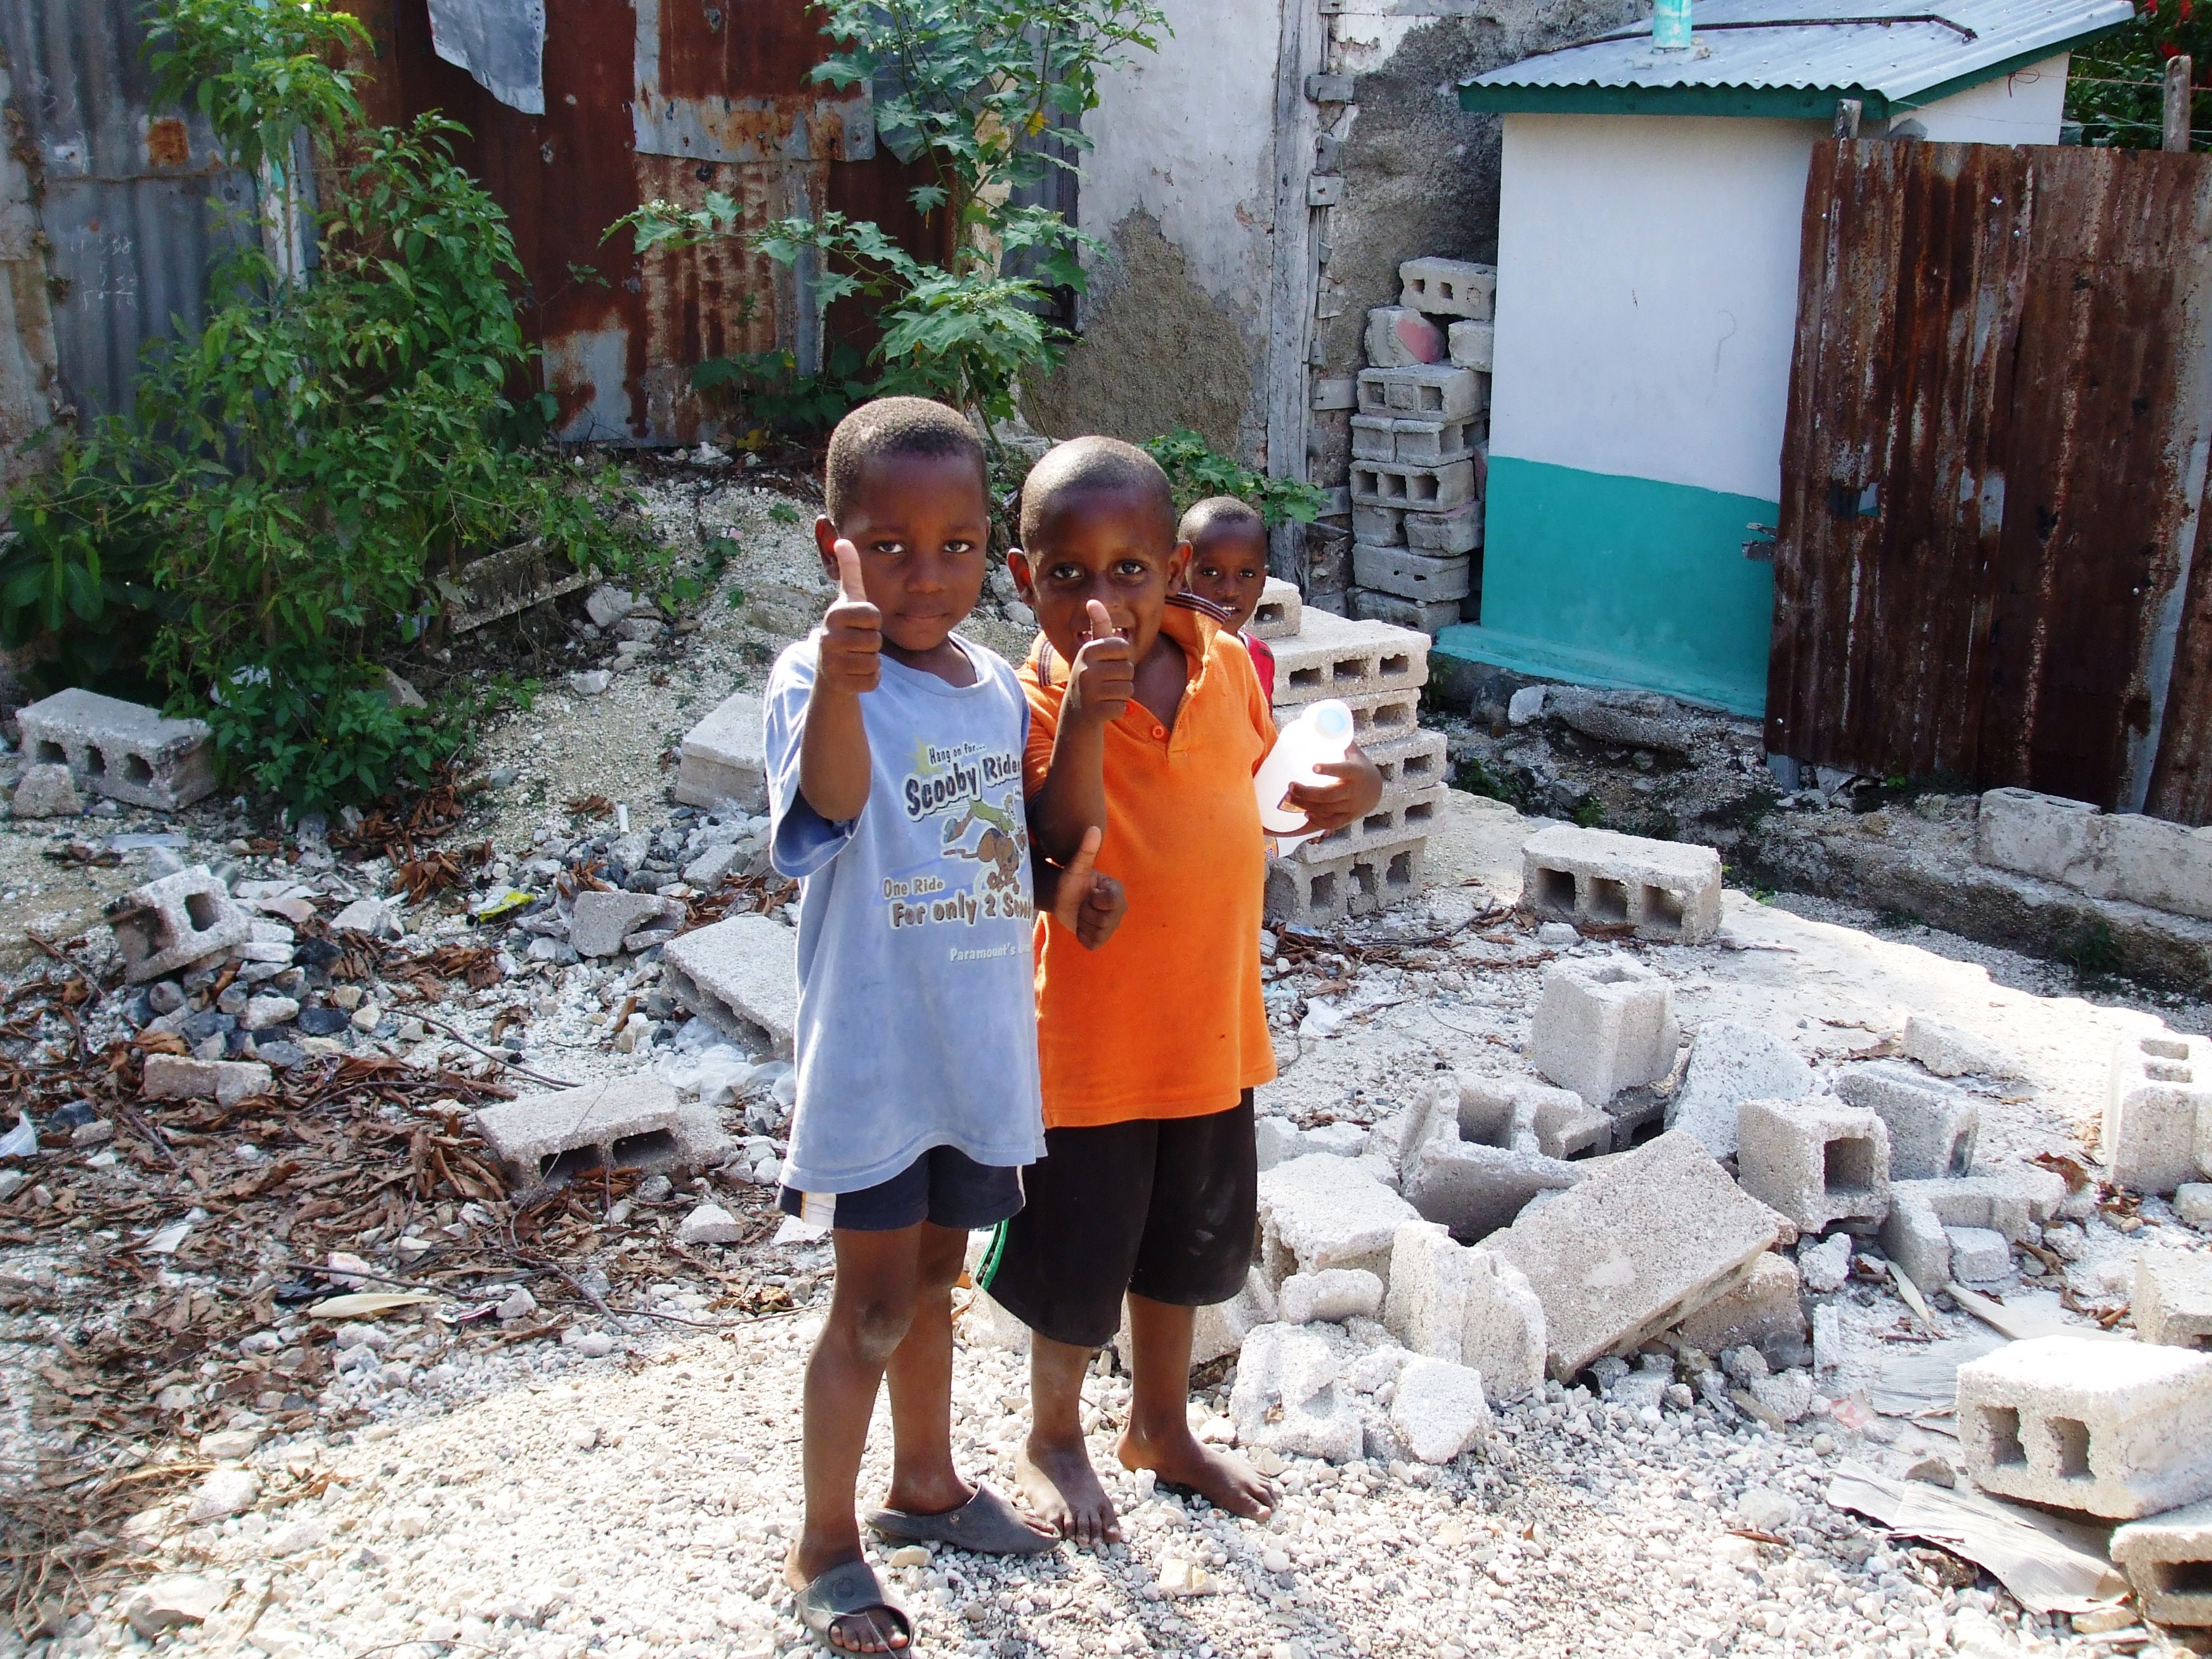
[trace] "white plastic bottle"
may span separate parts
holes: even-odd
[[[1353,714],[1344,702],[1328,698],[1308,706],[1292,724],[1280,732],[1276,743],[1255,777],[1263,830],[1276,839],[1279,851],[1286,852],[1319,832],[1295,833],[1306,820],[1304,811],[1285,804],[1285,796],[1294,784],[1325,784],[1333,781],[1316,769],[1321,765],[1342,762],[1354,735]]]

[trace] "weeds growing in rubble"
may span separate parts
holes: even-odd
[[[451,155],[454,125],[434,115],[394,129],[368,126],[339,54],[367,37],[356,20],[318,0],[276,8],[252,0],[161,0],[149,58],[163,99],[205,113],[228,161],[259,173],[259,231],[221,257],[210,276],[209,313],[198,333],[149,345],[129,412],[59,440],[54,467],[19,489],[9,506],[18,538],[0,558],[0,639],[36,645],[46,682],[154,690],[178,710],[209,714],[225,772],[296,805],[325,808],[422,782],[465,742],[471,710],[397,708],[377,684],[376,659],[434,627],[443,578],[465,560],[531,537],[571,564],[625,572],[646,557],[643,537],[622,524],[613,473],[583,478],[522,441],[551,409],[514,405],[505,393],[532,363],[514,308],[520,270],[503,212]],[[294,181],[312,152],[337,175],[319,210],[305,214]],[[311,236],[315,269],[307,277],[295,225]]]

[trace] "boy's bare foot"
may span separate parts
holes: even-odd
[[[903,1652],[909,1646],[908,1637],[886,1609],[878,1607],[837,1617],[830,1624],[828,1643],[836,1651],[857,1654]],[[801,1563],[800,1546],[795,1545],[787,1556],[783,1575],[786,1584],[796,1594],[804,1592],[815,1578],[839,1565],[842,1559],[862,1560],[860,1555],[823,1559],[810,1573]]]
[[[1187,1430],[1160,1439],[1140,1439],[1133,1428],[1124,1436],[1117,1449],[1120,1460],[1128,1469],[1151,1469],[1159,1481],[1194,1491],[1218,1507],[1243,1517],[1262,1521],[1269,1517],[1278,1496],[1272,1485],[1240,1456],[1202,1444]]]
[[[1121,1540],[1122,1534],[1114,1505],[1103,1489],[1080,1437],[1070,1442],[1042,1439],[1032,1432],[1015,1462],[1018,1486],[1042,1521],[1061,1536],[1095,1548]]]

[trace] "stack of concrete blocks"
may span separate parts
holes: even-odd
[[[1294,584],[1270,578],[1249,628],[1253,635],[1269,642],[1277,663],[1273,708],[1278,726],[1287,727],[1312,703],[1327,698],[1344,702],[1353,713],[1355,740],[1382,774],[1383,794],[1371,812],[1358,823],[1300,844],[1270,865],[1266,912],[1273,921],[1323,925],[1388,908],[1415,895],[1425,885],[1424,849],[1446,797],[1445,735],[1418,726],[1420,690],[1427,681],[1429,638],[1413,630],[1376,621],[1351,621],[1304,605]]]
[[[1357,617],[1389,622],[1428,633],[1479,614],[1479,590],[1473,556],[1482,542],[1495,267],[1441,258],[1418,258],[1401,264],[1401,304],[1370,311],[1366,337],[1369,367],[1358,376],[1352,427],[1352,580],[1349,607]]]
[[[2094,805],[2014,787],[1989,790],[1980,798],[1976,826],[1977,856],[1984,864],[2073,889],[2094,898],[2121,901],[2182,915],[2212,921],[2212,827],[2195,828],[2138,814],[2107,814]]]

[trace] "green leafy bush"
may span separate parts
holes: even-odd
[[[19,489],[9,505],[17,538],[0,563],[0,632],[11,644],[37,639],[58,676],[110,676],[126,649],[179,710],[208,714],[225,771],[301,805],[328,805],[415,781],[464,741],[469,726],[428,711],[394,708],[374,687],[376,659],[417,637],[439,610],[439,581],[465,560],[533,535],[574,563],[623,571],[644,556],[640,537],[611,523],[611,473],[587,480],[508,441],[519,417],[504,389],[532,364],[514,309],[520,269],[503,213],[451,155],[454,125],[432,114],[400,129],[362,126],[348,76],[326,60],[360,26],[319,0],[165,0],[150,56],[158,86],[207,112],[228,156],[240,162],[293,155],[303,132],[339,161],[342,181],[313,222],[320,260],[311,282],[295,282],[253,241],[224,256],[210,274],[207,319],[196,335],[149,345],[128,413],[59,441],[54,467]]]
[[[850,344],[838,342],[829,349],[821,372],[802,373],[793,352],[783,350],[708,359],[696,367],[691,378],[694,387],[711,406],[726,411],[759,431],[807,438],[826,431],[872,392],[872,381],[865,375],[865,358]]]
[[[1237,497],[1258,510],[1269,527],[1286,522],[1310,523],[1317,520],[1328,501],[1325,489],[1301,480],[1268,477],[1212,449],[1201,434],[1185,428],[1147,441],[1143,446],[1166,471],[1175,491],[1177,511],[1182,511],[1199,500],[1219,495]]]
[[[2199,15],[2195,0],[2138,0],[2135,21],[2073,54],[2067,85],[2066,116],[2082,125],[2084,143],[2125,148],[2160,149],[2163,135],[2163,84],[2167,62],[2180,54],[2191,55],[2198,110],[2191,122],[2197,134],[2191,149],[2204,149],[2207,128],[2212,122],[2212,14]]]

